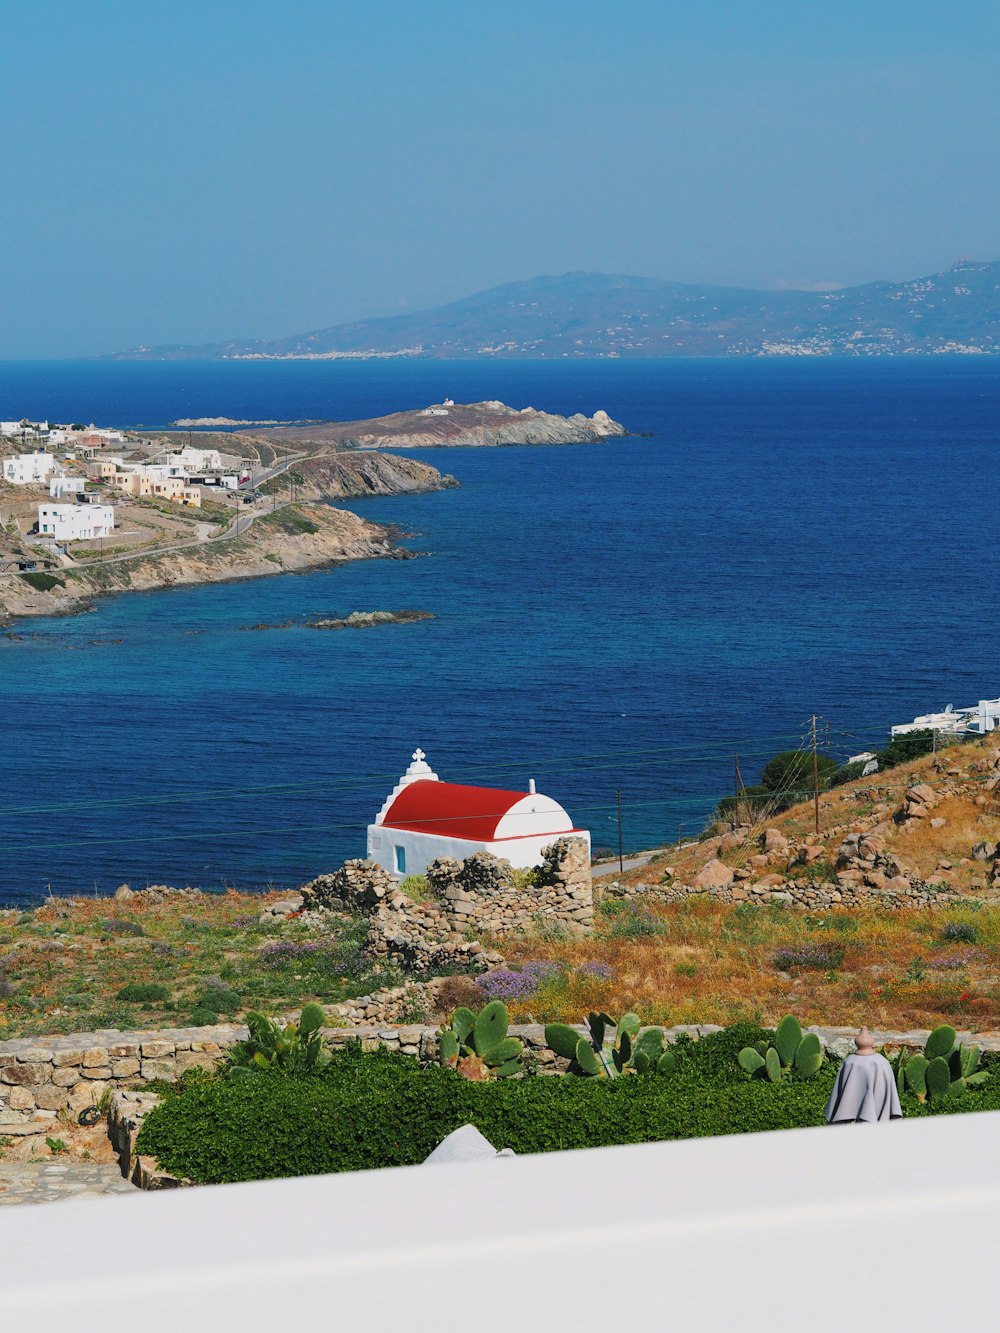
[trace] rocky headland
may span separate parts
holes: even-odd
[[[259,517],[240,537],[221,538],[163,553],[72,568],[56,568],[39,580],[29,581],[19,574],[0,574],[0,625],[20,617],[68,614],[85,610],[97,596],[262,577],[284,572],[300,572],[351,560],[378,558],[408,558],[410,553],[397,546],[391,530],[350,513],[321,504],[295,505]]]
[[[289,447],[319,443],[349,450],[375,450],[385,448],[488,447],[594,443],[628,434],[625,427],[600,409],[589,417],[581,413],[563,416],[526,407],[521,410],[493,400],[470,404],[445,403],[368,420],[343,423],[318,423],[261,431],[260,435],[272,445],[279,443]]]

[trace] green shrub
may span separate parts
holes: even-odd
[[[218,1023],[218,1014],[212,1010],[203,1005],[199,1005],[192,1012],[188,1020],[188,1026],[213,1026]]]
[[[173,1096],[147,1116],[137,1146],[140,1152],[154,1155],[165,1169],[199,1182],[216,1183],[420,1163],[445,1136],[465,1123],[473,1123],[493,1144],[528,1153],[821,1124],[831,1078],[777,1088],[759,1081],[713,1085],[710,1097],[696,1075],[685,1080],[680,1069],[674,1078],[566,1079],[542,1077],[474,1084],[439,1066],[422,1069],[415,1059],[381,1049],[364,1055],[355,1047],[337,1055],[325,1073],[294,1080],[269,1071],[253,1078],[216,1080]]]
[[[476,1084],[438,1066],[422,1068],[415,1059],[382,1049],[363,1054],[358,1043],[334,1055],[323,1071],[293,1078],[272,1068],[242,1079],[200,1076],[186,1088],[171,1087],[166,1100],[147,1116],[138,1140],[138,1151],[156,1156],[164,1169],[206,1184],[420,1163],[448,1133],[472,1122],[494,1145],[526,1153],[820,1125],[838,1062],[828,1059],[813,1078],[804,1081],[748,1079],[736,1061],[742,1048],[775,1039],[775,1033],[746,1022],[697,1040],[681,1039],[672,1047],[677,1062],[670,1078],[571,1079],[532,1077]],[[994,1061],[982,1086],[964,1095],[920,1103],[907,1091],[901,1096],[907,1116],[1000,1108],[1000,1078]]]
[[[65,586],[64,581],[54,575],[40,571],[21,573],[20,577],[33,588],[39,591],[48,591],[57,586],[61,587]]]
[[[814,782],[813,758],[811,752],[800,750],[782,752],[771,758],[765,765],[761,774],[761,785],[773,792],[782,792],[790,804],[803,799],[812,793]],[[828,786],[830,777],[839,765],[827,755],[819,754],[816,759],[820,790]]]
[[[257,521],[274,526],[291,535],[300,535],[313,534],[319,531],[318,525],[307,518],[293,506],[276,510]]]
[[[975,925],[969,922],[947,922],[941,932],[941,938],[949,942],[958,941],[970,943],[977,943],[978,933]]]
[[[668,933],[668,926],[666,920],[657,914],[647,905],[637,901],[612,901],[604,902],[601,908],[603,932],[613,939],[635,939],[656,937]]]
[[[166,986],[158,983],[129,983],[117,993],[116,998],[123,1001],[145,1005],[160,1004],[170,1000],[170,992]]]
[[[196,1005],[196,1009],[203,1009],[230,1016],[238,1012],[242,1006],[241,996],[236,992],[228,988],[222,989],[210,988],[201,996]]]
[[[433,896],[430,891],[429,883],[426,875],[407,875],[399,884],[399,890],[413,901],[419,903],[424,902]]]
[[[887,746],[876,754],[880,770],[885,770],[914,760],[932,752],[934,748],[934,732],[929,729],[922,729],[892,739]]]
[[[542,867],[528,867],[514,870],[512,876],[515,887],[520,890],[535,887],[540,883]]]
[[[857,781],[861,779],[868,761],[861,760],[839,766],[829,777],[829,787],[835,787]]]

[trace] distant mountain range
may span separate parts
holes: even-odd
[[[901,283],[879,282],[829,292],[761,291],[580,272],[507,284],[434,309],[341,325],[281,339],[194,346],[141,347],[115,354],[116,359],[245,359],[411,357],[440,358],[502,358],[823,355],[871,356],[916,353],[995,353],[1000,351],[1000,264],[961,260],[946,271]]]

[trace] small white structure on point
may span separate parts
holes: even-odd
[[[575,828],[569,814],[555,800],[537,792],[532,779],[526,792],[442,782],[427,764],[423,750],[415,750],[412,761],[367,831],[367,856],[398,878],[423,873],[430,862],[441,855],[463,860],[480,851],[488,851],[509,861],[516,869],[541,865],[543,849],[564,836],[586,840],[589,853],[590,832]]]

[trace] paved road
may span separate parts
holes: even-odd
[[[607,877],[621,873],[619,862],[615,861],[598,865],[592,867],[592,878]],[[625,858],[622,865],[626,871],[647,865],[652,858],[652,853],[637,857]]]

